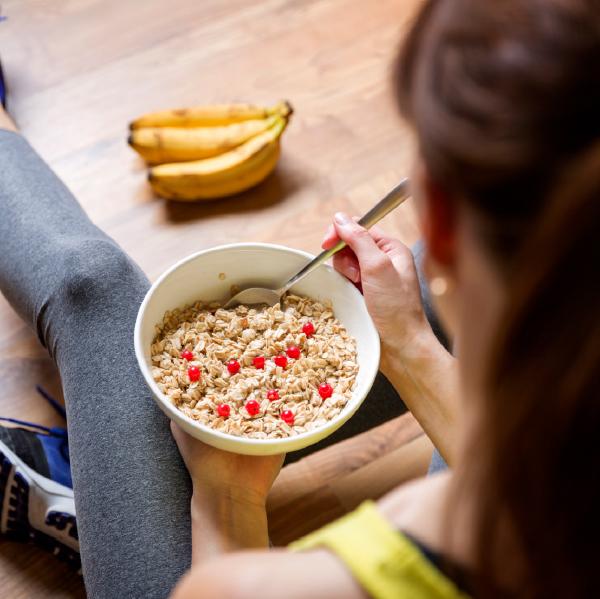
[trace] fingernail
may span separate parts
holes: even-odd
[[[345,225],[349,224],[353,221],[352,220],[349,216],[344,213],[340,212],[339,212],[335,214],[334,219],[337,224],[341,225]]]
[[[352,266],[348,266],[347,269],[347,275],[350,280],[354,283],[357,283],[360,279],[360,273],[358,269],[356,267]]]

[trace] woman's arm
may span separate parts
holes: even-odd
[[[326,549],[317,548],[312,550],[297,552],[281,549],[257,551],[242,551],[220,555],[193,566],[191,571],[184,577],[170,599],[291,599],[366,599],[368,595],[355,579],[349,569],[337,555]],[[436,550],[463,560],[465,556],[452,553],[455,550],[446,545],[444,520],[445,504],[449,475],[443,474],[413,483],[393,491],[379,502],[379,511],[390,523],[393,528],[409,532]],[[463,535],[458,535],[459,544],[464,541]],[[205,531],[199,529],[200,536]]]
[[[254,499],[236,489],[213,489],[195,484],[191,505],[192,541],[192,565],[196,566],[225,553],[247,549],[266,549],[269,545],[265,500],[258,497]]]
[[[189,436],[173,423],[172,431],[192,479],[193,493],[191,506],[192,524],[192,569],[182,580],[172,595],[172,599],[279,599],[283,597],[298,599],[325,597],[329,599],[363,599],[365,595],[342,564],[334,555],[322,550],[298,553],[282,550],[267,550],[269,545],[265,504],[268,493],[283,461],[283,456],[243,456],[215,449]]]
[[[380,334],[382,345],[382,370],[447,461],[452,463],[458,417],[457,363],[436,339],[424,313],[414,259],[410,250],[398,240],[387,237],[381,229],[374,227],[368,232],[345,214],[336,214],[335,220],[322,243],[324,248],[332,247],[342,238],[349,246],[334,256],[334,268],[361,288],[370,314]]]
[[[192,537],[192,564],[196,566],[225,553],[244,549],[267,548],[269,544],[266,511],[266,498],[283,462],[284,455],[266,456],[248,456],[230,453],[209,446],[191,437],[172,422],[172,431],[192,480],[193,492],[191,503]]]
[[[222,556],[199,567],[195,567],[185,576],[172,594],[171,599],[366,599],[368,596],[358,584],[344,565],[335,555],[326,550],[318,549],[300,553],[283,550],[243,552]]]
[[[415,336],[410,344],[402,348],[396,347],[392,341],[382,339],[382,356],[381,369],[444,458],[449,464],[453,463],[457,437],[459,405],[458,362],[439,342],[429,327],[419,335]]]

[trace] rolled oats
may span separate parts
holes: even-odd
[[[358,371],[356,341],[335,317],[330,306],[305,297],[287,294],[280,305],[261,308],[242,306],[229,310],[201,302],[165,313],[163,321],[156,329],[156,335],[151,348],[153,378],[160,389],[176,407],[193,419],[225,433],[259,439],[288,437],[320,427],[338,415],[351,397]],[[284,354],[291,345],[301,349],[300,358],[288,360],[286,369],[275,365],[273,357]],[[324,382],[333,387],[333,394],[323,401],[317,389]],[[251,416],[244,406],[250,400],[256,400],[261,408],[256,416]],[[192,366],[199,367],[201,374],[199,381],[191,382],[187,373]],[[292,426],[281,419],[283,410],[291,410],[294,416]],[[234,375],[228,371],[227,363],[236,359],[241,367]],[[220,416],[217,407],[227,403],[231,408],[229,417]],[[302,328],[308,321],[314,325],[314,333],[307,337]],[[256,368],[252,360],[258,356],[265,356],[264,368]],[[277,390],[280,398],[271,402],[267,397],[268,390]],[[194,353],[191,361],[181,358],[184,349]]]

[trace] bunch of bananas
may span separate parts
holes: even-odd
[[[280,138],[293,111],[289,102],[283,101],[271,107],[260,107],[247,104],[214,105],[150,113],[140,117],[130,124],[129,144],[151,166],[148,179],[156,194],[169,199],[187,201],[219,198],[242,192],[258,184],[266,178],[276,166],[280,151]]]

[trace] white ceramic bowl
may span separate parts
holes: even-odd
[[[312,256],[305,252],[281,246],[261,243],[242,243],[216,247],[196,253],[180,261],[164,273],[150,288],[139,309],[134,332],[135,353],[142,373],[158,405],[168,417],[175,421],[191,435],[215,447],[237,453],[255,455],[276,454],[300,449],[317,442],[334,432],[353,415],[368,393],[378,370],[380,351],[379,337],[366,308],[363,297],[353,285],[328,266],[321,266],[294,287],[293,292],[320,300],[330,300],[336,316],[357,341],[359,371],[352,397],[340,414],[320,428],[284,439],[254,439],[234,436],[217,431],[190,418],[177,409],[160,390],[152,377],[150,351],[156,325],[161,322],[166,311],[198,301],[223,301],[229,299],[231,285],[276,287],[300,270]]]

